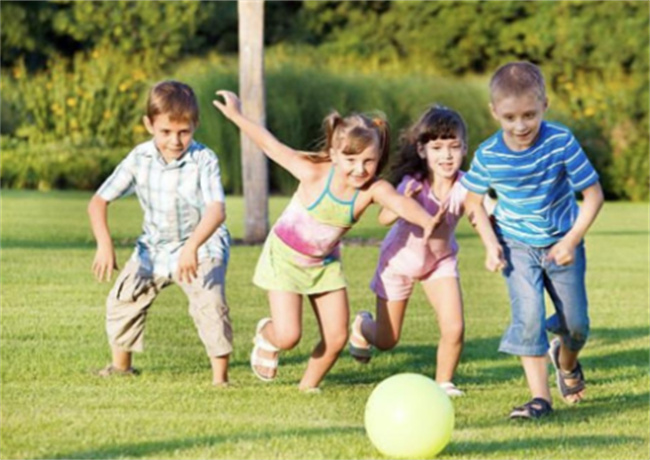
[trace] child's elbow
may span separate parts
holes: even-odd
[[[106,206],[106,201],[102,199],[99,195],[96,194],[95,193],[89,202],[87,208],[87,213],[91,216],[97,212],[102,206]]]

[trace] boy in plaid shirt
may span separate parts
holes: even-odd
[[[160,291],[175,282],[188,296],[190,313],[210,359],[213,373],[212,382],[216,385],[226,385],[228,381],[227,369],[229,356],[232,351],[232,330],[224,288],[225,276],[229,255],[230,237],[225,225],[225,203],[217,157],[211,150],[192,139],[199,122],[199,112],[195,94],[189,86],[175,81],[164,81],[155,85],[150,92],[143,121],[152,139],[135,147],[102,185],[90,201],[88,208],[92,230],[97,242],[97,249],[92,268],[98,281],[109,280],[117,267],[115,253],[107,222],[107,209],[110,202],[135,192],[144,212],[143,232],[137,240],[135,251],[118,277],[107,299],[106,329],[112,352],[112,363],[99,372],[101,376],[138,374],[132,367],[132,352],[142,352],[144,328],[147,311]]]

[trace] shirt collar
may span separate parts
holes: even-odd
[[[144,152],[145,156],[153,158],[160,163],[163,167],[169,168],[173,168],[182,167],[188,160],[189,162],[192,158],[191,152],[196,149],[198,145],[194,139],[188,148],[181,157],[168,163],[166,162],[161,153],[155,144],[154,140],[152,138]]]

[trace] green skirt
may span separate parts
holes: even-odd
[[[253,280],[254,284],[266,290],[275,291],[287,291],[307,295],[333,291],[348,287],[342,269],[342,265],[339,257],[329,257],[325,259],[311,258],[296,251],[288,246],[271,230],[257,264]]]

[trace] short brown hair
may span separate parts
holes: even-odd
[[[508,63],[500,67],[493,75],[490,82],[490,95],[493,102],[496,97],[508,96],[512,95],[519,96],[532,91],[542,100],[546,100],[545,81],[542,72],[538,66],[529,62],[522,61]]]
[[[199,111],[197,99],[191,87],[186,84],[177,81],[167,80],[155,84],[150,91],[146,106],[146,116],[153,122],[156,116],[162,114],[168,114],[171,120],[176,121],[190,121],[196,126],[199,121]]]

